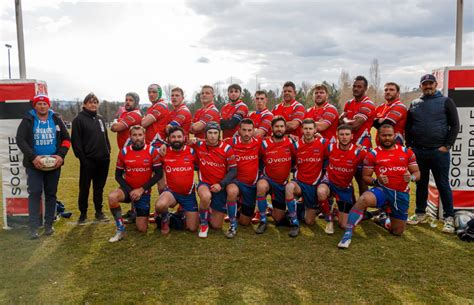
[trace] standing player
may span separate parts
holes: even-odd
[[[370,130],[373,123],[373,119],[375,115],[375,108],[374,104],[369,97],[365,95],[368,87],[368,83],[366,78],[362,76],[357,76],[354,81],[352,90],[354,98],[345,104],[343,113],[340,117],[340,123],[344,123],[348,125],[352,128],[354,137],[353,139],[353,143],[368,148],[372,148]],[[359,194],[364,193],[368,188],[363,180],[361,171],[357,171],[355,176],[359,189]]]
[[[254,128],[253,120],[246,118],[240,122],[238,133],[239,134],[227,140],[227,144],[231,146],[234,152],[237,165],[237,176],[226,188],[228,213],[231,225],[226,235],[229,239],[235,236],[237,226],[236,215],[237,209],[233,207],[236,206],[239,195],[242,201],[240,212],[239,223],[243,225],[250,225],[255,210],[256,190],[256,184],[259,172],[259,149],[262,142],[253,136]]]
[[[300,137],[302,133],[301,132],[301,124],[304,118],[305,114],[305,110],[304,106],[295,100],[296,94],[296,87],[294,83],[288,80],[283,86],[283,101],[279,104],[275,105],[272,111],[273,115],[276,116],[278,115],[283,117],[286,121],[286,133]]]
[[[268,101],[266,91],[259,90],[255,92],[254,100],[256,107],[256,111],[250,114],[250,118],[254,124],[254,131],[253,135],[261,138],[265,137],[271,130],[271,124],[273,117],[273,113],[267,109],[267,103]]]
[[[304,117],[313,119],[316,123],[316,131],[321,134],[322,137],[328,139],[332,144],[336,139],[336,131],[338,124],[338,119],[339,115],[337,110],[335,106],[331,105],[328,101],[328,89],[325,85],[321,84],[316,84],[314,87],[313,97],[314,99],[314,106],[308,109]]]
[[[182,89],[178,87],[172,89],[171,94],[171,103],[173,106],[173,110],[169,114],[168,124],[166,128],[168,135],[171,127],[176,126],[180,127],[183,129],[186,139],[188,136],[191,124],[192,118],[191,112],[184,102],[184,93]]]
[[[367,207],[385,208],[388,213],[391,225],[385,227],[394,235],[401,235],[404,231],[408,217],[409,199],[409,189],[408,185],[410,181],[419,181],[420,174],[414,153],[408,148],[395,144],[395,133],[392,125],[384,124],[379,129],[378,137],[381,144],[376,148],[370,151],[367,155],[364,161],[363,178],[368,185],[374,185],[374,187],[361,195],[354,206],[349,213],[348,220],[344,235],[338,245],[339,248],[348,248],[351,242],[354,228],[363,217],[364,211]],[[371,177],[375,171],[377,178]]]
[[[243,119],[247,117],[248,113],[248,108],[246,104],[240,99],[241,93],[241,86],[237,84],[233,84],[228,87],[228,95],[230,102],[224,105],[221,110],[221,116],[220,125],[223,132],[223,138],[228,138],[234,136],[239,128],[239,124]]]
[[[214,229],[221,229],[227,209],[226,206],[226,196],[225,187],[235,178],[237,171],[235,157],[232,148],[227,144],[219,140],[220,136],[220,127],[218,122],[209,122],[206,126],[205,131],[206,141],[196,141],[195,149],[199,165],[199,174],[198,195],[200,199],[200,205],[199,209],[200,223],[199,238],[207,238],[209,226],[209,222],[208,217],[210,207],[212,211],[212,217],[210,223]],[[236,204],[232,208],[237,209]],[[234,215],[236,211],[229,214]]]
[[[112,191],[108,196],[110,209],[116,224],[117,230],[114,236],[109,239],[109,242],[116,242],[124,238],[125,232],[125,228],[122,217],[120,202],[133,203],[137,214],[136,223],[137,229],[141,232],[146,232],[148,227],[148,222],[150,210],[150,189],[163,175],[159,162],[159,155],[157,150],[153,147],[145,143],[145,129],[138,125],[130,128],[130,136],[132,144],[123,148],[118,155],[115,177],[120,186],[118,189]]]
[[[326,173],[317,189],[318,199],[319,205],[324,215],[327,222],[325,230],[326,234],[334,234],[334,228],[328,198],[332,196],[336,198],[339,211],[339,224],[341,228],[345,229],[347,222],[348,214],[353,205],[353,195],[354,191],[352,185],[352,181],[357,168],[361,167],[366,153],[364,149],[351,143],[353,136],[351,127],[347,125],[339,125],[337,129],[337,142],[333,143],[328,146],[328,164],[326,168]]]
[[[384,95],[386,102],[377,107],[373,125],[376,129],[377,128],[384,124],[389,124],[394,126],[395,134],[395,140],[397,144],[402,145],[404,144],[404,139],[405,129],[407,114],[407,108],[400,100],[400,89],[399,85],[393,82],[389,82],[384,85]],[[377,142],[377,145],[381,144]],[[378,137],[376,139],[378,142]]]
[[[138,94],[133,92],[128,92],[125,97],[125,103],[124,105],[125,111],[121,113],[119,119],[111,125],[111,131],[117,133],[117,140],[118,148],[121,149],[125,146],[129,138],[129,128],[136,125],[140,125],[142,117],[139,108],[139,98]]]
[[[172,126],[169,130],[168,142],[170,146],[166,146],[160,159],[160,163],[164,171],[166,183],[166,188],[160,195],[156,203],[156,212],[162,216],[161,221],[161,230],[162,234],[168,234],[170,230],[168,208],[176,206],[179,203],[184,210],[187,229],[194,232],[197,230],[199,222],[198,209],[194,185],[194,166],[195,158],[194,149],[185,144],[185,134],[183,129],[178,126]]]
[[[204,85],[201,90],[200,96],[200,100],[202,104],[202,108],[199,109],[195,114],[191,125],[190,132],[194,134],[196,138],[203,139],[205,138],[205,128],[207,124],[212,121],[215,122],[220,122],[220,115],[218,110],[214,104],[214,89],[208,85]]]
[[[148,88],[148,93],[149,99],[152,104],[152,106],[148,108],[146,114],[142,120],[141,124],[146,130],[146,143],[149,144],[155,141],[162,142],[166,137],[166,131],[165,129],[168,123],[169,115],[169,110],[168,106],[162,97],[162,88],[157,84],[151,84]]]
[[[285,216],[286,205],[285,202],[285,186],[289,177],[294,157],[294,142],[289,138],[285,136],[286,126],[286,122],[284,118],[280,116],[276,116],[272,121],[272,136],[263,140],[260,149],[260,158],[263,165],[263,171],[261,176],[257,183],[257,204],[260,215],[260,222],[256,230],[257,235],[264,233],[267,227],[267,219],[266,215],[267,205],[266,195],[271,193],[272,197],[272,217],[276,222],[280,222]]]
[[[328,141],[323,138],[315,138],[316,128],[316,122],[312,119],[304,119],[302,124],[303,136],[295,145],[296,163],[296,171],[294,175],[294,180],[288,183],[285,187],[285,199],[290,218],[290,222],[291,228],[289,234],[290,237],[296,237],[299,232],[299,222],[297,216],[295,196],[302,196],[305,207],[305,223],[311,225],[315,223],[316,211],[316,188],[322,174],[324,160],[326,156],[327,146]]]

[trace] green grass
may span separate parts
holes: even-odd
[[[339,229],[334,236],[324,235],[322,219],[313,227],[303,226],[300,237],[292,239],[287,236],[288,228],[277,228],[272,225],[265,235],[255,235],[252,228],[240,228],[235,240],[226,240],[221,232],[211,231],[208,240],[200,240],[194,233],[173,231],[164,238],[151,227],[146,234],[140,234],[129,225],[127,240],[111,245],[106,241],[114,232],[113,224],[73,225],[77,219],[78,163],[71,152],[67,157],[59,189],[58,196],[74,214],[71,220],[62,219],[56,226],[56,235],[36,241],[25,240],[26,230],[0,231],[0,304],[23,303],[198,303],[272,303],[276,304],[299,303],[443,303],[474,304],[473,268],[474,244],[460,242],[456,236],[443,234],[439,228],[433,229],[426,225],[410,227],[402,237],[392,236],[368,220],[357,228],[350,250],[343,251],[335,247],[342,233]],[[111,166],[106,192],[116,187]],[[93,217],[93,210],[89,209],[89,217]]]

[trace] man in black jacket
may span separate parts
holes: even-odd
[[[103,191],[108,174],[110,159],[110,145],[107,132],[103,118],[97,113],[99,101],[94,93],[89,93],[85,98],[83,104],[83,109],[72,122],[72,145],[75,155],[80,161],[80,174],[78,204],[81,215],[77,223],[81,225],[86,223],[88,206],[89,191],[91,183],[93,184],[93,199],[95,210],[95,219],[99,221],[110,221],[102,211],[103,203]]]
[[[53,225],[56,209],[56,204],[57,200],[56,196],[57,188],[60,176],[60,167],[64,164],[64,159],[70,147],[70,138],[65,125],[59,115],[50,110],[50,99],[45,95],[36,95],[31,103],[33,107],[22,120],[17,130],[16,138],[18,147],[24,155],[23,161],[23,165],[26,169],[29,198],[29,217],[30,239],[39,239],[38,229],[40,224],[40,206],[41,196],[44,190],[45,198],[45,215],[44,219],[45,223],[45,235],[52,235],[54,232]],[[42,160],[46,156],[51,157],[55,159],[53,167],[46,167]]]
[[[406,142],[414,151],[421,174],[421,179],[417,182],[416,197],[416,208],[415,213],[408,221],[409,225],[428,222],[426,211],[430,170],[432,173],[442,201],[445,222],[442,232],[454,233],[454,225],[453,198],[449,182],[450,150],[454,144],[459,130],[459,120],[457,110],[453,100],[442,95],[440,91],[436,91],[437,85],[435,75],[427,74],[420,79],[420,87],[423,93],[421,97],[412,101],[407,115],[406,132]]]

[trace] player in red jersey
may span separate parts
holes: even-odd
[[[420,174],[414,153],[408,148],[395,144],[395,134],[393,126],[388,124],[383,124],[379,129],[378,137],[381,144],[376,148],[370,151],[367,155],[364,161],[363,177],[366,183],[375,187],[361,195],[349,213],[348,221],[344,235],[338,245],[339,248],[348,248],[351,242],[354,228],[363,217],[364,211],[368,207],[385,208],[390,218],[380,219],[385,221],[379,223],[395,235],[401,235],[404,231],[408,215],[409,201],[409,182],[419,180]],[[372,177],[374,171],[377,178]]]
[[[176,206],[178,203],[183,208],[185,215],[187,229],[194,232],[197,231],[199,220],[197,203],[194,184],[194,170],[195,156],[194,149],[185,144],[185,134],[183,129],[178,126],[174,126],[169,129],[169,134],[168,139],[169,147],[165,145],[160,158],[160,164],[164,170],[166,185],[165,189],[160,195],[155,205],[156,214],[161,214],[161,230],[162,234],[168,234],[170,230],[168,208]]]
[[[157,84],[151,84],[148,88],[148,93],[149,99],[152,104],[147,110],[146,114],[142,120],[141,124],[146,130],[146,143],[149,144],[153,142],[163,142],[166,138],[166,127],[168,123],[169,117],[169,109],[167,104],[162,97],[162,88]]]
[[[196,138],[203,139],[205,138],[205,128],[207,124],[212,121],[216,122],[220,122],[220,115],[218,110],[214,104],[214,90],[211,86],[205,85],[201,88],[200,99],[203,106],[198,110],[197,110],[195,114],[191,125],[190,132],[194,134]]]
[[[297,216],[296,204],[295,196],[302,196],[305,207],[305,214],[304,218],[306,224],[311,225],[315,223],[317,199],[316,196],[316,187],[322,175],[323,165],[326,154],[328,141],[324,138],[316,138],[315,136],[317,125],[313,119],[307,118],[302,122],[303,136],[295,145],[296,163],[296,171],[294,175],[294,180],[285,185],[285,199],[290,218],[290,222],[291,228],[289,234],[290,237],[296,237],[299,232],[299,222]]]
[[[206,125],[205,132],[206,137],[205,141],[198,140],[195,145],[195,151],[198,159],[199,169],[199,174],[198,195],[200,199],[200,204],[199,211],[200,221],[199,238],[207,238],[209,226],[208,216],[210,207],[212,211],[212,217],[210,223],[211,227],[217,229],[222,228],[223,221],[227,210],[226,203],[226,193],[225,188],[236,176],[237,170],[235,156],[231,146],[220,140],[220,127],[218,122],[210,122]]]
[[[268,100],[266,91],[259,90],[255,92],[254,100],[256,107],[256,111],[250,114],[250,118],[254,124],[254,131],[253,136],[262,138],[269,134],[271,130],[271,123],[274,116],[272,112],[267,109],[267,104]]]
[[[233,238],[236,233],[237,223],[236,219],[237,209],[237,200],[240,195],[241,201],[239,223],[243,225],[249,225],[254,214],[256,201],[256,184],[259,172],[259,150],[262,141],[252,136],[254,129],[253,121],[248,118],[244,118],[240,123],[238,134],[232,138],[226,139],[226,143],[230,145],[234,152],[237,165],[237,172],[236,179],[226,186],[227,198],[227,210],[231,225],[226,235],[229,238]]]
[[[187,139],[191,125],[192,115],[189,109],[184,102],[184,93],[182,89],[178,87],[171,89],[171,104],[173,105],[173,109],[169,115],[168,124],[166,128],[168,134],[171,127],[176,126],[182,127]]]
[[[296,87],[294,83],[288,80],[283,86],[283,101],[279,104],[275,105],[272,112],[275,116],[279,115],[284,117],[286,121],[286,133],[300,137],[302,133],[301,132],[301,124],[305,116],[305,110],[304,106],[295,100],[296,94]]]
[[[353,143],[368,148],[372,148],[370,130],[373,123],[373,119],[375,115],[375,108],[374,104],[369,97],[365,95],[368,87],[368,83],[366,78],[362,76],[357,76],[354,80],[352,89],[354,98],[348,101],[344,107],[344,111],[340,117],[340,123],[344,123],[348,125],[352,128],[354,137]],[[357,170],[355,177],[359,190],[360,195],[369,189],[362,179],[362,172]]]
[[[121,149],[127,144],[129,137],[129,128],[136,125],[140,125],[142,117],[138,106],[139,104],[139,95],[133,92],[128,92],[125,97],[125,101],[124,105],[125,111],[121,113],[119,118],[111,126],[111,131],[117,133],[117,140],[118,148]]]
[[[309,118],[313,119],[316,123],[318,133],[332,143],[336,141],[336,130],[338,125],[338,121],[339,115],[336,107],[332,105],[328,102],[328,96],[329,92],[327,86],[320,84],[316,84],[313,90],[314,106],[306,110],[305,118]]]
[[[328,146],[328,163],[326,167],[326,174],[318,186],[317,191],[319,205],[324,215],[327,222],[325,230],[327,234],[334,234],[334,227],[328,199],[335,196],[339,211],[339,216],[338,218],[340,227],[344,229],[347,223],[348,214],[353,205],[353,195],[354,191],[352,185],[352,181],[357,168],[361,167],[366,154],[364,149],[351,143],[353,138],[352,129],[347,125],[338,125],[337,132],[337,142],[333,143]]]
[[[148,227],[148,221],[150,210],[150,189],[163,175],[159,161],[159,155],[157,150],[152,146],[145,144],[145,130],[141,125],[137,125],[130,128],[130,136],[132,145],[122,148],[118,156],[115,177],[120,186],[119,188],[110,192],[108,197],[110,210],[114,217],[117,229],[116,234],[108,240],[115,243],[124,237],[125,228],[122,217],[120,202],[133,203],[135,207],[137,215],[136,223],[137,229],[141,232],[146,232]]]
[[[220,125],[223,132],[223,138],[228,138],[234,136],[239,128],[239,124],[242,120],[248,116],[248,107],[240,98],[242,90],[240,85],[236,84],[233,84],[228,87],[228,92],[229,102],[222,107],[221,112],[221,116]]]
[[[285,217],[286,206],[285,201],[285,186],[288,180],[294,158],[294,141],[285,135],[286,127],[286,120],[280,116],[275,116],[272,121],[272,136],[265,138],[262,142],[260,150],[260,158],[263,165],[262,175],[257,182],[257,204],[260,215],[260,222],[256,230],[257,235],[264,233],[267,227],[267,221],[266,212],[268,203],[266,197],[270,192],[272,196],[272,217],[277,223],[283,220]]]
[[[394,126],[395,134],[395,140],[397,144],[402,145],[404,144],[404,137],[407,114],[407,108],[400,100],[400,89],[399,85],[393,82],[389,82],[384,85],[384,95],[386,102],[377,107],[376,112],[375,118],[373,124],[374,127],[377,128],[384,124],[389,124]],[[379,145],[377,136],[376,141],[377,145]]]

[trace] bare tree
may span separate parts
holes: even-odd
[[[340,75],[339,78],[339,82],[340,94],[338,103],[339,105],[338,109],[343,109],[346,102],[351,99],[353,98],[351,87],[351,79],[349,74],[347,70],[342,70]]]
[[[163,91],[163,98],[165,98],[165,100],[170,101],[171,99],[171,92],[173,88],[177,87],[176,85],[168,83],[162,87]]]
[[[378,59],[374,58],[371,63],[370,69],[369,72],[369,89],[367,93],[373,100],[377,103],[381,102],[381,78],[380,69],[378,61]]]

